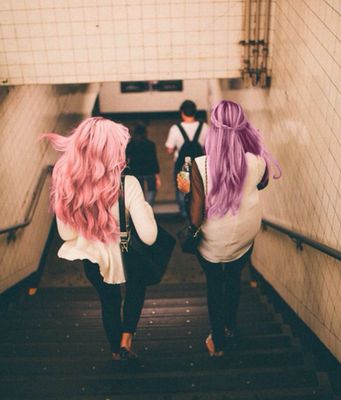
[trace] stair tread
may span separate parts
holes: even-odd
[[[26,308],[35,307],[35,308],[52,309],[62,307],[67,303],[69,307],[74,308],[93,307],[100,308],[100,303],[96,294],[95,293],[93,299],[73,299],[71,303],[68,298],[65,300],[58,298],[54,301],[49,301],[46,305],[43,298],[37,295],[29,299],[25,305]],[[144,305],[144,308],[167,305],[169,307],[189,304],[194,306],[199,305],[205,305],[206,307],[207,302],[205,294],[193,297],[187,297],[182,294],[181,296],[170,298],[159,297],[155,298],[150,298],[146,297]],[[256,298],[261,300],[266,298],[255,293],[243,296],[243,292],[241,295],[241,307],[247,306]]]
[[[186,298],[199,297],[205,297],[206,293],[206,287],[204,283],[187,283],[183,284],[162,284],[147,288],[146,299],[169,298],[173,298],[184,297],[184,293]],[[35,302],[39,299],[52,301],[81,300],[97,299],[97,292],[91,287],[54,288],[39,288],[35,296]],[[241,287],[241,297],[253,296],[260,294],[258,288],[253,288],[247,283],[243,283]]]
[[[66,342],[69,338],[66,333],[65,340],[60,342],[54,341],[49,343],[41,342],[31,342],[29,337],[26,343],[4,344],[0,342],[0,353],[4,354],[6,349],[9,353],[13,349],[27,352],[30,348],[35,351],[40,351],[44,352],[60,350],[62,352],[70,352],[74,354],[79,351],[82,353],[93,351],[95,352],[107,346],[104,337],[102,342],[98,339],[94,345],[93,340],[86,342]],[[226,346],[229,351],[238,349],[240,351],[257,348],[290,347],[292,344],[292,338],[284,334],[277,335],[255,336],[235,338],[237,339],[227,342]],[[203,345],[203,338],[180,338],[176,339],[166,339],[155,341],[148,341],[148,351],[186,351],[200,349]],[[136,349],[145,349],[146,345],[146,341],[142,341],[136,340],[134,345]]]
[[[68,309],[40,310],[27,310],[24,312],[17,312],[12,314],[9,320],[19,319],[23,320],[27,319],[46,318],[71,317],[69,318],[77,317],[81,318],[84,316],[91,318],[92,317],[99,317],[101,313],[99,306],[98,308],[84,309]],[[150,317],[148,316],[162,317],[192,315],[198,316],[207,315],[207,306],[193,306],[187,305],[181,307],[177,306],[171,307],[155,307],[143,310],[140,318]],[[268,314],[269,312],[266,307],[256,307],[252,308],[241,308],[239,311],[240,316],[244,318],[249,318],[253,316],[258,317],[259,315]]]
[[[37,324],[43,318],[52,324],[60,323],[60,326],[65,323],[77,321],[83,321],[85,320],[89,322],[93,320],[96,325],[100,317],[100,312],[85,311],[81,314],[76,314],[64,313],[66,314],[59,313],[59,315],[53,314],[48,314],[44,317],[43,315],[33,316],[26,314],[19,318],[19,316],[13,320],[19,320],[28,324],[29,325]],[[184,312],[185,313],[176,313],[172,314],[170,313],[162,315],[157,314],[151,315],[142,315],[140,319],[139,325],[143,326],[151,321],[163,325],[177,325],[185,323],[189,320],[193,323],[196,322],[200,324],[208,320],[208,313],[193,314]],[[273,313],[267,311],[263,311],[258,313],[248,313],[246,314],[240,313],[237,318],[241,321],[252,321],[256,322],[265,321],[269,321],[273,319]]]
[[[196,372],[191,370],[187,373],[177,371],[169,372],[143,373],[139,372],[135,374],[127,373],[108,372],[97,377],[90,373],[76,376],[63,376],[63,378],[48,375],[42,376],[35,376],[33,388],[31,377],[0,377],[1,389],[6,394],[6,390],[15,388],[17,392],[26,393],[28,388],[37,392],[46,394],[58,392],[64,395],[80,392],[89,393],[130,393],[149,392],[153,393],[161,391],[175,392],[179,390],[190,391],[194,388],[201,390],[228,390],[242,388],[251,390],[257,388],[307,387],[319,385],[314,371],[309,371],[302,367],[291,367],[290,370],[286,368],[253,369],[200,371]]]
[[[318,387],[309,387],[307,388],[293,388],[269,389],[255,389],[251,391],[248,389],[244,390],[240,389],[227,391],[204,391],[198,392],[194,390],[190,392],[182,392],[178,393],[170,392],[140,394],[142,393],[126,394],[120,394],[119,400],[255,400],[332,400],[332,397],[328,396],[324,390]],[[115,395],[107,394],[103,398],[103,394],[98,395],[94,394],[76,394],[68,396],[67,400],[118,400]],[[25,400],[46,400],[46,396],[37,393],[33,396],[25,394]],[[22,395],[11,395],[11,397],[2,397],[3,400],[22,400]],[[60,395],[49,394],[48,400],[61,400]]]
[[[36,326],[27,327],[25,324],[15,325],[15,331],[8,330],[0,333],[0,341],[4,344],[9,342],[14,343],[39,341],[46,342],[65,340],[66,335],[69,335],[69,339],[73,341],[82,340],[88,341],[100,338],[104,338],[103,328],[100,321],[95,325],[91,326],[77,322],[73,322],[72,325],[64,326],[57,330],[42,321]],[[163,327],[156,328],[150,326],[139,327],[136,335],[135,340],[161,340],[171,338],[204,338],[208,331],[208,326],[195,326],[177,328],[177,326]],[[279,334],[283,333],[281,323],[270,321],[265,321],[257,326],[247,322],[238,324],[238,337],[260,336]]]
[[[289,349],[280,349],[275,351],[251,352],[242,354],[238,353],[229,353],[228,356],[217,360],[208,356],[207,353],[183,354],[179,357],[166,357],[162,355],[157,355],[152,358],[146,357],[141,360],[144,371],[154,372],[175,370],[180,371],[190,369],[194,371],[202,371],[218,369],[263,368],[270,367],[296,366],[301,365],[305,362],[302,353]],[[51,356],[49,358],[31,357],[27,358],[21,357],[13,357],[0,360],[0,374],[3,376],[19,373],[22,375],[46,375],[46,370],[50,374],[62,375],[67,374],[76,375],[80,373],[93,372],[100,374],[107,371],[111,363],[107,354],[98,355],[90,357],[85,355],[65,358],[58,358]],[[113,363],[113,368],[119,368],[118,364]]]

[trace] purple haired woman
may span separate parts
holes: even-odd
[[[123,360],[136,358],[136,354],[132,352],[132,338],[139,320],[145,297],[145,288],[140,279],[132,277],[126,282],[126,291],[123,309],[123,318],[121,318],[121,299],[120,284],[125,283],[125,277],[120,248],[119,208],[118,201],[120,189],[121,175],[126,165],[126,147],[130,137],[128,129],[122,125],[100,117],[93,117],[85,120],[67,137],[51,133],[42,136],[50,140],[55,149],[62,153],[53,170],[51,198],[51,205],[56,215],[58,231],[64,242],[58,253],[59,257],[69,260],[83,259],[85,274],[98,293],[101,303],[104,329],[110,345],[113,360]],[[151,207],[145,201],[141,186],[134,176],[125,176],[125,206],[142,241],[150,245],[156,240],[157,227]]]
[[[255,237],[261,227],[261,212],[258,191],[267,185],[269,178],[269,168],[272,158],[264,147],[260,134],[248,121],[240,104],[223,100],[211,112],[211,126],[207,136],[205,145],[206,155],[196,158],[192,167],[190,212],[191,222],[195,228],[201,227],[202,239],[199,245],[197,256],[206,276],[208,309],[211,327],[211,332],[205,342],[209,355],[218,357],[224,355],[225,338],[235,335],[237,310],[239,304],[241,273],[243,268],[250,258]],[[178,188],[184,192],[189,192],[189,183],[178,175]],[[278,164],[274,162],[280,173],[273,178],[279,178],[281,174]]]

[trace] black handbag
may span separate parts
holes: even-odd
[[[125,270],[127,280],[132,277],[139,279],[146,285],[151,285],[160,283],[167,267],[176,243],[175,238],[157,223],[158,231],[156,241],[151,245],[145,244],[139,237],[133,224],[127,225],[126,220],[124,193],[124,177],[121,178],[121,188],[119,200],[119,211],[121,238],[120,245],[122,254],[122,258]]]
[[[177,236],[179,240],[181,248],[183,252],[192,254],[196,254],[197,248],[201,238],[201,232],[200,228],[201,227],[197,228],[193,225],[190,225],[186,226],[177,233]]]

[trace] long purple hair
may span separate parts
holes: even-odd
[[[271,161],[278,170],[278,174],[272,177],[278,179],[281,175],[281,171],[277,161],[272,158],[265,148],[260,133],[250,123],[247,119],[243,110],[240,105],[231,101],[223,100],[212,110],[211,119],[211,126],[206,139],[205,145],[205,149],[207,156],[212,186],[206,198],[206,214],[208,218],[215,216],[221,217],[230,211],[235,214],[239,208],[241,203],[243,187],[247,173],[247,165],[245,153],[249,152],[263,157],[266,163],[267,168],[263,180],[269,179],[269,169]]]
[[[110,212],[113,205],[118,200],[121,174],[126,165],[125,151],[130,136],[127,128],[122,125],[100,117],[86,118],[74,131],[72,135],[66,137],[51,133],[41,136],[50,140],[54,148],[62,153],[53,170],[51,197],[51,206],[60,220],[69,225],[87,239],[104,242],[118,241],[120,231],[118,223]]]

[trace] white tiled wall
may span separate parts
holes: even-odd
[[[40,174],[44,167],[55,160],[55,154],[46,143],[37,141],[41,133],[54,131],[63,133],[77,124],[80,119],[90,114],[100,85],[93,85],[53,86],[48,85],[34,86],[24,86],[0,88],[0,157],[1,161],[0,170],[0,227],[3,228],[23,221],[29,203]],[[36,270],[50,228],[51,216],[48,212],[48,179],[45,185],[31,225],[19,231],[15,242],[7,243],[5,235],[0,235],[0,293]]]
[[[1,38],[0,45],[0,81],[4,84],[59,83],[89,82],[148,79],[238,77],[242,63],[242,49],[238,43],[243,37],[243,0],[101,0],[96,2],[91,0],[2,0],[0,4]]]
[[[341,1],[321,0],[308,1],[286,0],[277,0],[274,26],[272,86],[269,92],[257,90],[240,93],[227,93],[231,97],[236,97],[246,106],[253,121],[263,131],[269,146],[278,159],[283,169],[283,177],[278,181],[273,181],[268,189],[262,193],[264,204],[264,217],[308,236],[340,251],[341,247],[341,41]],[[341,361],[341,263],[305,245],[303,253],[296,249],[294,243],[284,236],[269,230],[258,235],[253,261],[258,269],[337,357]]]

